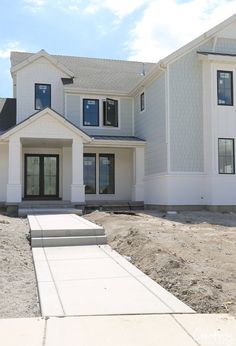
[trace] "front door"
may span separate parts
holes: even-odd
[[[25,190],[25,198],[46,199],[51,199],[59,197],[59,155],[33,154],[25,154],[25,185],[24,183]]]

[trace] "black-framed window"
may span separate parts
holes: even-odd
[[[83,168],[84,180],[85,190],[85,194],[96,194],[96,154],[86,154],[85,152],[83,159]]]
[[[217,71],[217,97],[218,105],[231,106],[233,105],[233,72],[231,71]]]
[[[143,111],[145,108],[145,96],[143,91],[140,95],[140,111]]]
[[[105,126],[118,127],[118,102],[117,100],[109,99],[107,97],[107,99],[103,101],[103,125]]]
[[[83,99],[83,125],[86,126],[99,126],[99,100],[97,99]]]
[[[51,85],[49,84],[42,84],[36,83],[35,86],[35,109],[37,110],[41,110],[47,107],[51,107]]]
[[[99,193],[102,194],[114,194],[115,192],[115,158],[114,154],[99,154]]]
[[[221,138],[219,139],[218,140],[218,158],[219,174],[235,174],[235,167],[234,148],[234,139],[225,138]]]

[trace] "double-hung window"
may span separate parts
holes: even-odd
[[[218,157],[219,173],[222,174],[235,174],[235,168],[234,149],[234,139],[225,139],[220,138],[219,140],[218,138]]]
[[[83,125],[86,126],[99,126],[99,100],[97,99],[83,99]]]
[[[231,71],[217,71],[217,93],[218,105],[231,106],[233,105],[233,72]]]
[[[51,107],[51,85],[49,84],[35,84],[35,109],[37,110],[41,110],[47,107]]]

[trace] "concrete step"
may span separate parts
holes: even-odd
[[[105,235],[105,231],[102,227],[100,228],[91,228],[71,229],[42,229],[44,230],[36,229],[32,229],[31,232],[31,236],[32,238],[45,237],[65,237],[70,236],[68,237],[83,236],[98,236]]]
[[[19,208],[18,211],[18,216],[20,217],[24,217],[28,215],[41,215],[62,214],[71,214],[82,215],[82,213],[83,213],[81,209],[73,208],[68,208],[44,207],[38,207],[36,208]]]
[[[107,237],[104,235],[100,235],[98,236],[76,236],[56,237],[37,237],[31,238],[31,246],[34,247],[51,247],[68,246],[89,245],[99,245],[106,244],[107,242]]]

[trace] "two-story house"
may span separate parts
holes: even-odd
[[[36,200],[59,199],[77,204],[93,201],[143,201],[145,205],[165,208],[190,206],[194,208],[236,205],[235,147],[236,129],[236,84],[236,14],[156,64],[136,62],[51,55],[42,50],[37,53],[11,52],[11,71],[13,82],[13,99],[0,99],[0,201],[6,204],[18,205],[25,199]]]

